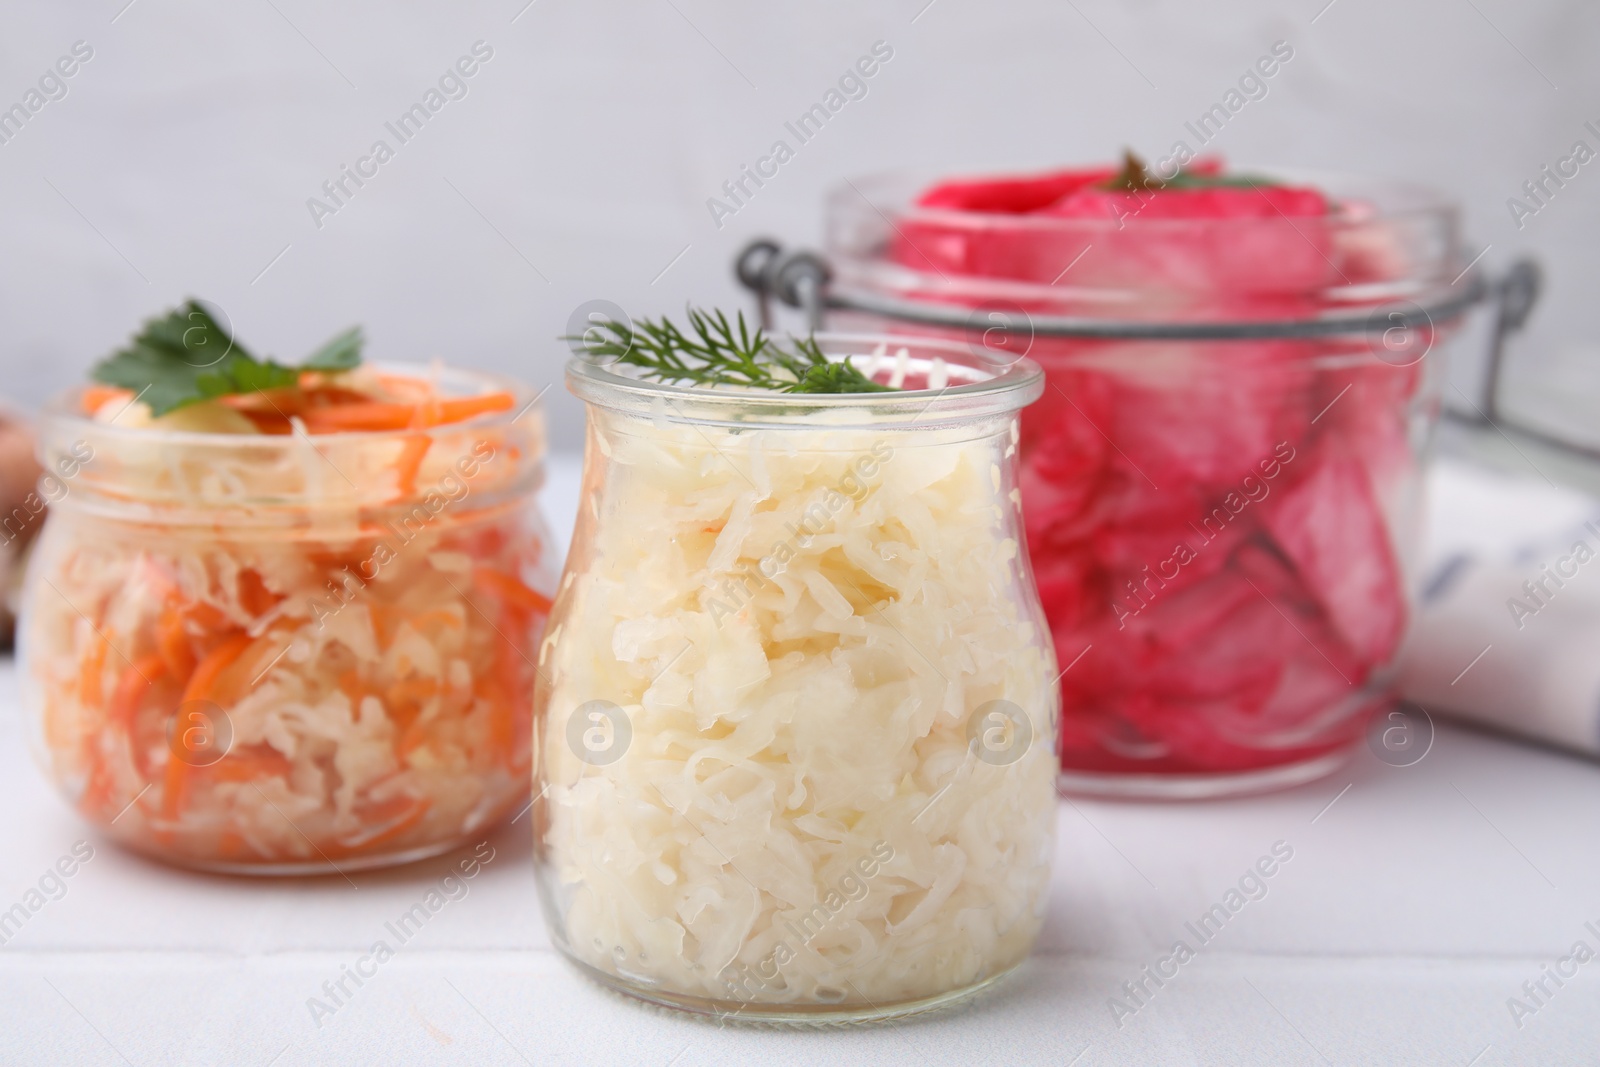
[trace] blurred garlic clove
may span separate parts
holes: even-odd
[[[35,457],[35,438],[32,425],[19,411],[6,405],[0,407],[0,647],[10,648],[12,640],[23,561],[28,546],[42,524],[46,512],[45,502],[38,492],[38,481],[42,472]]]

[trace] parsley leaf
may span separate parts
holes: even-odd
[[[360,326],[355,326],[331,339],[302,363],[302,369],[325,371],[339,371],[352,369],[360,364],[363,338]]]
[[[344,332],[326,343],[300,367],[287,366],[269,359],[258,359],[231,337],[202,305],[192,299],[162,317],[149,320],[129,344],[95,366],[91,375],[96,381],[133,390],[157,417],[187,405],[221,396],[295,387],[302,370],[346,371],[360,365],[362,340],[359,326]]]

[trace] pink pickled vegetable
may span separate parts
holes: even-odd
[[[1030,556],[1063,675],[1063,767],[1077,772],[1207,774],[1260,769],[1312,759],[1350,743],[1370,710],[1387,699],[1387,671],[1407,628],[1408,597],[1391,530],[1394,493],[1416,469],[1407,413],[1423,375],[1407,354],[1378,360],[1361,340],[1081,341],[1039,337],[1028,352],[1047,369],[1046,394],[1022,416],[1020,484]],[[1041,312],[1104,318],[1205,320],[1303,318],[1322,313],[1330,288],[1391,279],[1406,268],[1377,225],[1352,226],[1367,209],[1308,188],[1225,172],[1218,160],[1198,161],[1164,184],[1131,159],[1124,167],[1064,170],[1034,176],[946,182],[924,192],[890,238],[889,258],[913,272],[1030,283]]]

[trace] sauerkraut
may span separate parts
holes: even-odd
[[[46,452],[80,436],[94,440],[94,457],[51,513],[29,573],[23,633],[25,679],[43,765],[85,816],[136,848],[180,862],[225,869],[294,871],[371,865],[447,848],[526,802],[534,654],[549,602],[541,591],[544,531],[530,505],[541,452],[537,414],[516,422],[502,417],[409,432],[254,437],[166,430],[136,418],[131,428],[57,414],[46,426]]]
[[[729,1012],[883,1008],[939,998],[1002,974],[1026,956],[1042,922],[1054,833],[1055,668],[1019,540],[1013,480],[1014,412],[973,425],[863,429],[828,409],[780,428],[744,429],[673,419],[668,404],[647,419],[591,407],[584,507],[540,661],[539,872],[556,943],[613,984],[682,1006]]]

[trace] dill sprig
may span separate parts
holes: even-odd
[[[874,382],[849,360],[830,360],[813,337],[793,338],[790,350],[767,337],[761,328],[750,329],[741,311],[732,323],[722,310],[704,311],[690,307],[688,311],[689,334],[667,318],[630,323],[608,318],[593,324],[582,336],[565,338],[581,345],[586,358],[596,362],[618,362],[642,368],[647,376],[663,382],[686,382],[706,386],[729,385],[791,393],[855,393],[891,391],[891,387]]]

